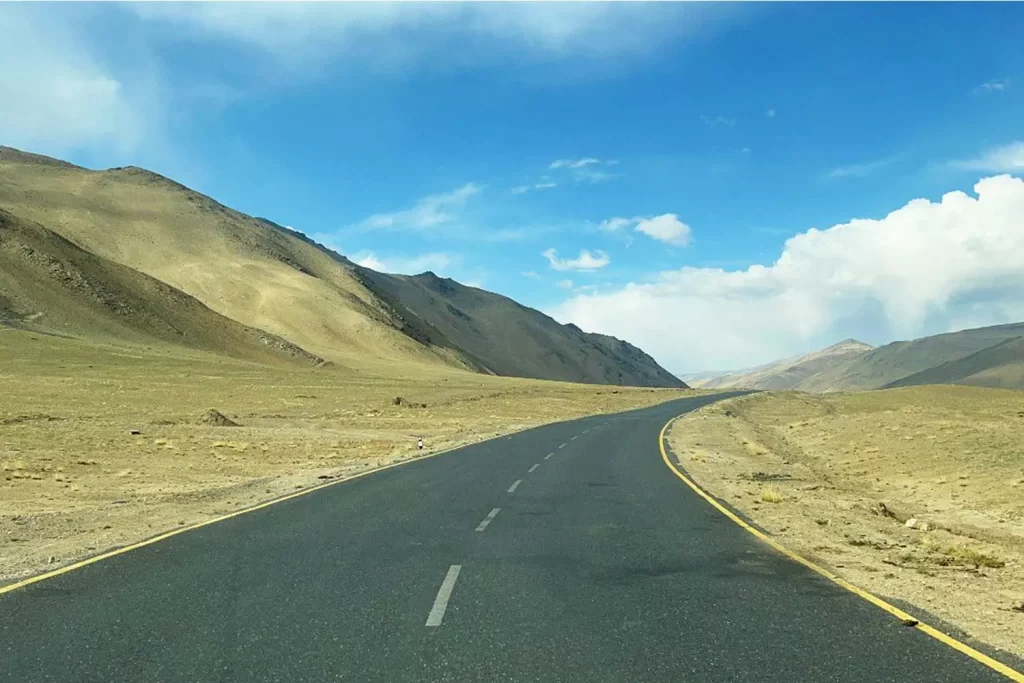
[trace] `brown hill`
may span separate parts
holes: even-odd
[[[381,274],[361,268],[300,234],[231,209],[158,174],[134,167],[96,171],[0,146],[0,209],[58,235],[83,254],[139,272],[193,298],[222,316],[283,339],[313,355],[353,367],[458,368],[516,376],[631,385],[682,386],[681,382],[633,346],[569,328],[501,296],[449,282],[458,295],[442,291],[431,274],[411,278]],[[163,314],[155,313],[132,330],[123,316],[117,324],[71,317],[62,322],[64,330],[94,332],[101,327],[111,335],[151,334]],[[12,288],[18,278],[12,269],[8,276]],[[197,333],[195,344],[205,344]]]
[[[778,390],[797,389],[810,378],[835,366],[842,366],[872,349],[870,345],[851,339],[849,339],[818,351],[778,361],[747,370],[709,379],[696,384],[702,388],[729,388],[738,387],[765,390]]]
[[[238,323],[214,312],[194,298],[158,280],[88,252],[40,225],[17,217],[0,208],[0,321],[6,325],[86,337],[93,340],[149,343],[164,342],[264,362],[294,361],[307,364],[320,363],[321,359],[278,337]]]
[[[359,277],[366,287],[402,311],[404,318],[415,320],[414,326],[428,338],[440,335],[466,354],[477,366],[495,374],[583,382],[645,386],[685,386],[681,381],[662,368],[649,356],[630,344],[608,336],[585,333],[573,324],[563,325],[537,310],[525,307],[506,297],[461,284],[449,278],[441,278],[431,272],[413,276],[387,275],[365,268],[358,268]]]

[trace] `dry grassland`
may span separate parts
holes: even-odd
[[[792,393],[760,394],[724,401],[675,422],[669,441],[682,467],[710,492],[735,506],[789,547],[872,592],[917,605],[984,642],[1019,656],[1024,655],[1024,392],[945,386],[819,396]]]

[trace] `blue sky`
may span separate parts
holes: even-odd
[[[1024,174],[1024,7],[1014,3],[566,4],[242,5],[4,5],[0,17],[12,39],[0,47],[0,90],[13,95],[0,103],[0,142],[97,168],[133,164],[157,170],[241,210],[293,227],[372,267],[403,272],[433,271],[507,295],[584,327],[632,340],[675,371],[739,368],[855,336],[874,343],[965,326],[1020,319],[1024,264],[987,265],[1024,226],[1019,217],[992,213],[1018,207],[1015,183],[979,198],[974,186],[984,177]],[[969,244],[969,265],[925,264],[929,250]],[[969,210],[942,198],[952,190],[967,193]],[[873,219],[869,225],[815,234],[856,219]],[[900,272],[875,268],[881,259]]]

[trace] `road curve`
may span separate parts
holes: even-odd
[[[779,554],[721,515],[668,470],[659,454],[658,435],[667,419],[715,400],[699,396],[637,411],[545,426],[356,479],[182,534],[0,595],[0,682],[98,682],[443,681],[657,681],[831,683],[1004,683],[1008,679]]]

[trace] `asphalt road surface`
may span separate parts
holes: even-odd
[[[1007,679],[770,549],[699,498],[668,470],[658,451],[659,430],[669,418],[713,400],[694,397],[653,408],[542,427],[353,480],[161,541],[0,596],[0,681],[158,682],[429,681],[605,681],[929,683],[1004,683]]]

